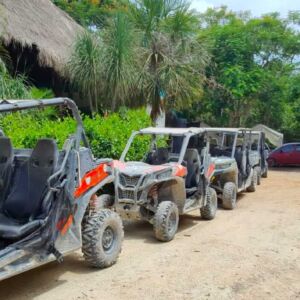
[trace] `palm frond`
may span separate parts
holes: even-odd
[[[101,58],[101,52],[100,41],[96,34],[85,31],[82,35],[78,36],[74,46],[74,49],[67,66],[67,71],[73,84],[80,88],[81,91],[90,98],[90,107],[92,112],[98,110],[98,106],[101,82],[100,72]]]
[[[141,52],[139,46],[140,42],[139,38],[140,34],[134,27],[126,15],[122,13],[117,13],[107,27],[101,33],[101,71],[103,82],[104,93],[111,102],[111,109],[115,110],[118,106],[126,104],[126,99],[134,93],[134,87],[137,81],[139,71],[138,70],[140,64],[139,59]]]

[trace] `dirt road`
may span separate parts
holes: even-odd
[[[197,214],[183,217],[180,224],[180,229],[174,241],[167,243],[159,243],[153,238],[151,226],[142,222],[127,224],[126,229],[126,236],[121,256],[117,264],[111,268],[99,271],[91,270],[84,265],[80,253],[67,257],[62,265],[53,263],[2,282],[0,286],[0,299],[41,299],[45,300],[92,299],[295,299],[300,298],[300,169],[273,170],[255,193],[244,193],[239,198],[238,208],[233,211],[219,210],[216,219],[212,221],[202,221]]]

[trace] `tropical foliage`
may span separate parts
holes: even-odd
[[[141,0],[128,4],[128,10],[119,10],[107,21],[107,25],[99,31],[85,33],[77,39],[69,65],[69,74],[74,74],[73,81],[82,85],[82,91],[86,94],[90,93],[93,102],[98,103],[101,108],[109,107],[113,111],[123,105],[131,105],[134,99],[143,99],[143,103],[149,103],[152,107],[152,116],[153,120],[166,107],[181,107],[201,98],[205,69],[209,60],[209,56],[205,48],[197,39],[197,16],[190,12],[187,2],[180,0],[159,0],[155,1]],[[93,93],[93,89],[100,93]],[[95,72],[95,67],[99,73]]]
[[[151,104],[153,120],[161,110],[175,109],[182,112],[185,117],[191,121],[203,121],[213,126],[251,126],[259,123],[263,123],[284,133],[288,140],[300,139],[300,77],[299,73],[300,51],[300,12],[291,12],[285,17],[272,13],[259,17],[252,17],[249,12],[234,13],[225,7],[210,9],[200,15],[190,10],[187,0],[121,0],[52,0],[55,4],[62,8],[88,30],[77,38],[67,69],[73,85],[89,102],[90,110],[95,113],[114,112],[125,106],[130,108]],[[30,85],[30,79],[9,72],[9,58],[0,48],[0,93],[2,98],[29,97],[45,97],[49,92],[35,91]]]
[[[35,87],[31,87],[25,75],[23,74],[15,74],[13,77],[10,73],[11,63],[11,59],[8,53],[1,43],[0,46],[0,99],[28,99],[32,98],[34,99],[49,98],[53,97],[53,92],[48,89],[40,89]]]
[[[87,27],[94,28],[101,28],[106,25],[107,20],[117,11],[123,10],[126,11],[129,1],[125,0],[70,0],[52,0],[56,5],[67,12],[71,16],[80,24]]]
[[[259,18],[252,18],[247,14],[235,14],[224,7],[217,10],[210,9],[204,14],[200,18],[203,29],[199,32],[199,39],[207,44],[212,54],[212,59],[207,71],[207,82],[204,99],[196,111],[202,115],[205,121],[212,125],[235,126],[250,126],[261,123],[288,133],[287,129],[292,127],[295,135],[295,128],[300,125],[298,100],[300,46],[300,33],[295,23],[296,17],[295,12],[286,18],[282,18],[276,13],[266,15]]]
[[[0,116],[0,127],[12,140],[14,147],[19,148],[33,148],[38,139],[48,137],[56,140],[61,149],[67,137],[75,131],[75,121],[69,116],[62,117],[49,108],[42,111],[34,110],[26,114],[18,112],[9,114],[5,116]],[[128,110],[112,114],[107,117],[103,117],[98,115],[93,118],[85,116],[83,121],[93,152],[96,157],[106,157],[119,158],[132,131],[149,126],[151,122],[150,118],[143,108],[136,110]],[[143,157],[146,151],[148,145],[144,140],[139,140],[132,148],[127,159],[139,159]]]

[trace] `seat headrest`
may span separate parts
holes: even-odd
[[[54,168],[57,164],[59,153],[58,148],[56,142],[52,139],[39,139],[31,155],[30,159],[30,163],[33,167],[50,168]]]
[[[8,137],[0,136],[0,164],[8,163],[12,163],[13,159],[13,149],[11,141]]]
[[[193,148],[191,149],[187,149],[185,154],[185,158],[194,159],[198,157],[198,153],[197,149],[193,149]]]

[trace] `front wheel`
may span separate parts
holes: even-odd
[[[96,268],[105,268],[111,266],[116,262],[121,250],[124,234],[122,221],[118,214],[108,209],[103,209],[94,213],[87,217],[83,225],[82,232],[82,250],[86,262],[89,265]]]
[[[160,203],[154,216],[153,225],[154,233],[156,238],[160,241],[167,242],[172,240],[177,232],[179,220],[179,214],[178,209],[176,204],[170,201],[164,201]]]
[[[217,210],[218,202],[216,191],[212,188],[209,187],[207,190],[206,197],[206,205],[200,208],[201,217],[206,220],[210,220],[214,219]]]
[[[258,180],[258,176],[257,171],[256,169],[253,169],[253,174],[251,179],[251,183],[249,187],[247,189],[248,192],[255,192],[256,190]]]
[[[232,210],[233,209],[236,207],[237,195],[237,188],[235,183],[233,182],[228,182],[224,184],[222,199],[222,204],[223,208]]]

